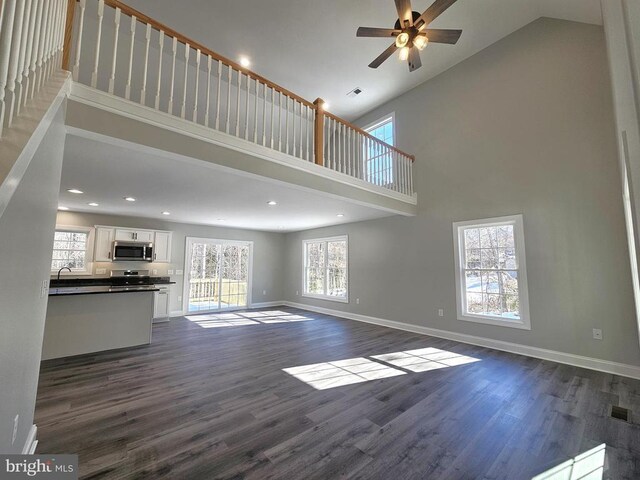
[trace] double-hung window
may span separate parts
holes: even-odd
[[[382,186],[394,183],[393,160],[392,152],[386,148],[382,148],[374,142],[365,142],[364,146],[365,154],[365,168],[366,178],[369,183]],[[379,120],[366,128],[364,130],[379,140],[395,147],[394,114]]]
[[[52,272],[57,272],[60,268],[69,267],[74,274],[86,274],[91,273],[91,228],[79,227],[69,227],[57,226],[55,232],[52,258],[51,269]]]
[[[307,240],[303,241],[303,296],[313,297],[344,302],[348,302],[348,240],[346,236]]]
[[[511,216],[464,222],[453,223],[455,250],[457,309],[458,319],[463,320],[526,329],[530,329],[523,226],[522,215]]]

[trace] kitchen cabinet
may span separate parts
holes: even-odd
[[[115,235],[115,229],[107,227],[96,227],[95,242],[94,261],[99,262],[112,262],[112,247]]]
[[[156,286],[161,289],[155,293],[154,302],[154,310],[153,321],[156,322],[168,321],[170,316],[169,295],[170,287],[167,285],[158,285]]]
[[[115,230],[115,241],[130,241],[143,242],[148,243],[153,242],[154,238],[154,231],[148,230],[124,229],[119,229],[119,228]]]
[[[154,241],[154,262],[161,263],[170,263],[171,259],[171,250],[172,232],[164,231],[156,231]]]

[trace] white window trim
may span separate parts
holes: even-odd
[[[304,297],[344,303],[349,303],[349,246],[348,235],[342,235],[338,236],[309,239],[302,240],[302,281],[301,296]],[[306,264],[307,260],[306,255],[306,245],[310,243],[329,242],[334,241],[346,241],[346,297],[338,297],[326,295],[310,294],[305,292],[306,286]],[[325,279],[325,287],[326,285],[326,277]]]
[[[531,330],[529,308],[528,290],[523,222],[523,215],[514,215],[459,222],[453,222],[455,272],[456,286],[456,307],[458,320],[522,329]],[[461,227],[484,227],[502,225],[513,225],[516,256],[518,264],[518,289],[520,312],[520,320],[488,315],[479,315],[466,313],[465,303],[466,299],[463,271],[461,263],[461,253],[464,249],[462,231]]]
[[[393,144],[394,148],[397,144],[396,139],[396,120],[395,111],[378,118],[376,121],[374,121],[361,128],[368,133],[372,130],[391,120],[393,127]]]
[[[82,270],[73,269],[72,272],[65,270],[60,273],[60,276],[68,276],[91,275],[93,274],[93,260],[94,238],[94,233],[95,229],[92,227],[79,226],[63,225],[55,225],[55,231],[69,231],[74,232],[87,233],[87,243],[85,263],[86,268]],[[57,275],[59,270],[51,270],[51,275]],[[53,254],[53,247],[52,252]]]

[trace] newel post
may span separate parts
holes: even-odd
[[[74,16],[76,4],[76,0],[68,0],[67,6],[65,27],[64,34],[64,38],[62,62],[61,68],[64,70],[70,71],[71,46],[73,33],[73,26]]]
[[[324,102],[321,98],[317,98],[314,102],[315,110],[314,135],[314,153],[315,163],[318,165],[323,166],[324,154],[324,137],[323,139],[324,131]]]

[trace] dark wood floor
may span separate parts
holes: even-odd
[[[284,314],[258,321],[233,318],[195,322],[182,318],[154,326],[152,345],[43,363],[36,410],[40,453],[78,453],[82,478],[130,478],[213,479],[218,478],[285,479],[528,479],[599,445],[605,443],[604,479],[640,479],[640,381],[449,341],[283,307]],[[397,376],[325,389],[316,389],[282,369],[353,358],[374,362],[373,370],[396,368]],[[407,368],[394,366],[382,360],[372,361],[372,356],[430,347],[480,360],[416,373]],[[608,417],[612,404],[632,409],[631,424]],[[307,317],[308,321],[265,322],[296,319],[296,315]],[[312,380],[322,381],[327,376],[319,372]]]

